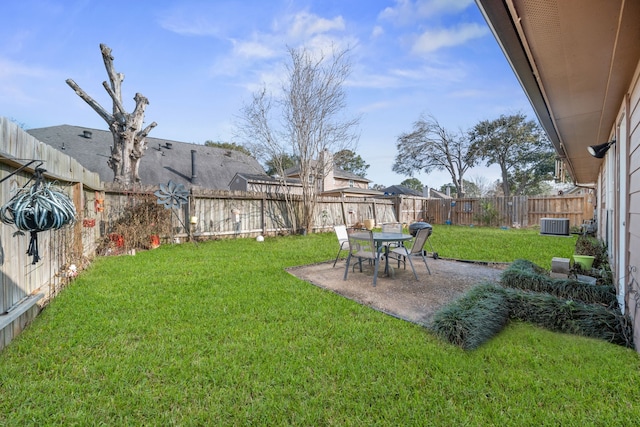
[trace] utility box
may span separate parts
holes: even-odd
[[[540,221],[540,235],[549,235],[568,236],[570,235],[569,220],[568,218],[542,218]]]
[[[570,273],[570,258],[552,257],[552,267],[551,271],[554,273],[560,273],[566,275]]]

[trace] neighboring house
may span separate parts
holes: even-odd
[[[345,171],[335,165],[332,154],[325,150],[320,155],[320,160],[311,162],[311,168],[315,173],[307,179],[315,182],[319,193],[323,196],[348,197],[372,197],[384,195],[381,191],[370,189],[369,185],[372,181],[347,171]],[[285,171],[285,176],[289,179],[295,179],[301,182],[300,169],[298,166],[289,169]]]
[[[229,184],[230,190],[241,191],[258,192],[272,194],[282,193],[288,190],[289,194],[302,194],[302,183],[297,179],[286,179],[286,187],[284,180],[264,174],[253,174],[237,173]]]
[[[402,185],[394,185],[381,190],[386,195],[405,195],[423,197],[423,192],[419,191],[413,189]]]
[[[618,0],[589,1],[579,0],[513,0],[507,1],[475,0],[481,10],[528,96],[540,122],[577,185],[593,189],[597,198],[596,219],[598,235],[607,245],[621,309],[633,319],[635,348],[640,350],[640,302],[637,297],[640,293],[640,12],[640,0]],[[587,151],[594,146],[600,154],[597,158]]]
[[[447,199],[451,199],[453,198],[449,195],[436,190],[432,188],[430,188],[429,191],[429,198]]]
[[[380,191],[367,188],[357,187],[343,187],[341,188],[336,188],[329,190],[323,191],[321,195],[323,196],[342,197],[378,197],[384,194]]]
[[[238,151],[196,144],[146,137],[147,148],[140,163],[139,172],[141,184],[148,185],[157,185],[171,181],[184,185],[188,188],[193,186],[219,190],[229,190],[229,184],[236,174],[241,173],[266,176],[263,169],[255,159]],[[97,172],[103,182],[113,182],[114,172],[107,164],[113,143],[111,131],[100,130],[68,125],[51,127],[32,129],[26,131],[37,139],[59,150],[73,158],[90,171]]]

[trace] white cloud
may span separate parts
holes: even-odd
[[[387,101],[379,101],[362,106],[359,110],[360,113],[367,113],[372,112],[378,110],[383,110],[387,109],[393,105],[393,104]]]
[[[383,27],[379,26],[375,26],[372,31],[371,34],[371,38],[377,38],[383,35],[384,34],[384,30]]]
[[[11,99],[14,104],[27,105],[39,102],[38,96],[34,96],[31,92],[32,86],[43,82],[58,74],[52,71],[48,71],[40,67],[26,66],[16,62],[0,57],[0,97],[6,99]]]
[[[183,15],[179,13],[173,15],[169,15],[163,18],[158,21],[159,25],[164,29],[181,35],[200,36],[218,36],[220,32],[219,27],[203,16]]]
[[[449,93],[452,98],[475,98],[479,99],[487,97],[487,92],[483,90],[471,89],[464,90],[460,90]]]
[[[0,57],[0,80],[8,80],[15,77],[42,77],[47,75],[46,71],[42,69],[37,67],[33,67],[25,66],[13,61],[6,59]]]
[[[489,33],[488,28],[477,23],[460,24],[458,27],[450,29],[428,30],[421,34],[414,43],[411,50],[416,54],[423,54],[430,53],[445,47],[450,47],[460,45],[470,40],[482,37]]]
[[[218,59],[214,68],[214,73],[219,74],[233,75],[242,69],[259,68],[273,69],[274,60],[285,62],[287,54],[286,47],[305,47],[311,54],[319,57],[320,53],[327,55],[334,49],[341,50],[357,44],[357,40],[343,34],[345,27],[344,19],[339,16],[328,20],[305,11],[283,16],[275,20],[269,32],[256,32],[245,38],[236,38],[230,39],[234,49]]]
[[[422,84],[426,82],[433,84],[434,82],[441,86],[445,84],[458,82],[463,80],[466,74],[462,66],[456,66],[456,64],[436,64],[426,65],[415,69],[395,69],[391,71],[391,73],[406,82],[419,82]]]
[[[465,9],[474,2],[472,0],[396,0],[396,5],[392,7],[386,7],[379,15],[379,19],[388,20],[397,25],[406,25],[411,24],[418,20],[443,14],[451,14],[459,12]]]
[[[307,12],[300,12],[290,17],[289,27],[287,33],[288,37],[292,39],[306,39],[317,35],[335,31],[343,31],[345,28],[345,24],[344,20],[340,15],[332,19],[326,19]]]
[[[238,42],[234,43],[234,54],[246,58],[259,58],[261,59],[274,57],[275,53],[273,49],[265,44],[255,41],[247,41],[243,42]]]
[[[398,87],[402,85],[401,80],[394,76],[378,74],[358,74],[360,75],[355,75],[345,82],[345,85],[349,87],[368,88],[377,88],[382,89]]]

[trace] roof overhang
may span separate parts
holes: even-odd
[[[563,159],[576,183],[586,185],[595,183],[602,160],[589,155],[587,148],[610,140],[614,135],[615,121],[636,70],[640,56],[640,0],[595,0],[586,2],[582,0],[475,0],[527,95],[540,123],[554,145],[559,157]]]

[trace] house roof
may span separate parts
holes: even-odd
[[[274,177],[264,174],[256,174],[238,173],[233,177],[238,176],[244,178],[248,182],[257,183],[276,184],[280,184],[283,180],[280,178]],[[302,186],[300,179],[291,178],[287,178],[286,181],[288,185]]]
[[[475,0],[526,93],[542,125],[560,157],[564,159],[574,180],[580,184],[594,184],[602,160],[589,156],[587,147],[609,141],[618,112],[634,74],[640,55],[640,1],[616,0],[597,1],[571,0],[513,0],[507,1]]]
[[[348,171],[346,171],[335,165],[334,170],[334,177],[356,181],[371,183],[372,181],[368,179]]]
[[[383,191],[385,195],[402,195],[423,196],[422,192],[413,189],[402,185],[395,185],[385,188]]]
[[[334,165],[333,173],[334,177],[343,179],[347,180],[351,180],[365,183],[369,183],[373,181],[368,179],[350,172],[346,171],[339,167]],[[290,168],[285,171],[285,176],[298,176],[300,168],[299,165]],[[315,164],[315,160],[313,163]]]
[[[345,187],[341,188],[337,188],[322,192],[321,196],[347,196],[345,197],[353,196],[357,197],[368,196],[375,197],[384,195],[381,191],[366,188],[352,187]]]
[[[147,149],[140,162],[139,173],[142,185],[155,185],[172,181],[189,187],[196,186],[212,189],[229,190],[229,184],[236,173],[264,174],[264,170],[255,159],[238,151],[157,138],[147,137]],[[107,165],[114,139],[110,131],[101,130],[69,125],[61,125],[52,127],[32,129],[26,131],[39,140],[63,152],[76,160],[86,168],[99,174],[102,181],[112,182],[114,177],[113,171]],[[196,181],[192,184],[192,150],[195,150]],[[84,136],[84,130],[92,133],[90,138]]]
[[[429,191],[429,197],[433,198],[446,199],[452,199],[452,197],[446,194],[436,190],[432,188],[430,188]]]

